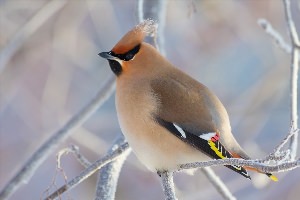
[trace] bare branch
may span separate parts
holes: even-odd
[[[160,51],[161,54],[165,55],[166,53],[164,47],[164,30],[165,24],[166,8],[167,0],[153,0],[149,1],[145,0],[138,0],[138,7],[137,5],[138,13],[138,18],[139,22],[141,22],[145,19],[152,19],[158,23],[159,25],[158,31],[157,35],[160,37],[153,36],[153,42],[156,48]],[[151,43],[153,43],[151,41],[147,41]]]
[[[300,42],[298,34],[296,30],[295,24],[293,20],[291,8],[291,4],[290,0],[284,0],[284,3],[286,18],[288,24],[290,36],[292,44],[291,70],[290,84],[291,100],[290,105],[291,103],[291,118],[292,126],[294,129],[298,129],[298,118],[297,91],[298,74],[299,64]],[[298,142],[298,133],[295,133],[291,138],[290,148],[291,152],[291,158],[293,161],[296,157]],[[293,1],[294,6],[297,7],[296,5],[297,1]]]
[[[12,194],[20,187],[21,183],[26,183],[37,169],[43,162],[47,158],[50,153],[52,153],[57,146],[72,133],[72,131],[78,127],[83,123],[104,103],[110,96],[114,90],[115,86],[114,77],[110,77],[109,81],[105,85],[96,95],[89,104],[84,107],[78,114],[74,116],[60,129],[41,146],[31,157],[24,165],[21,169],[9,182],[0,193],[0,200],[8,198]]]
[[[158,172],[158,173],[161,177],[163,189],[165,195],[165,199],[168,200],[177,200],[175,193],[175,189],[173,179],[173,172],[163,171],[165,172]]]
[[[64,7],[64,5],[69,1],[65,0],[52,0],[45,4],[28,22],[24,24],[22,28],[15,34],[9,42],[2,50],[0,53],[0,74],[3,69],[4,69],[6,65],[19,48],[23,45],[26,40],[34,33],[51,17],[57,12]]]
[[[107,154],[102,158],[96,161],[74,178],[65,185],[61,187],[57,190],[47,197],[45,199],[47,200],[54,199],[64,193],[65,191],[73,189],[75,187],[93,174],[98,170],[110,162],[113,161],[123,154],[127,151],[129,151],[129,146],[127,142],[123,141],[124,142],[120,143],[118,147],[109,153]]]
[[[298,47],[300,47],[300,43],[299,36],[296,29],[295,23],[293,19],[291,7],[291,3],[296,9],[297,7],[297,1],[293,0],[292,1],[292,2],[289,0],[282,0],[284,1],[284,5],[286,18],[288,24],[290,36],[292,43],[292,45],[294,45]]]
[[[292,50],[291,46],[287,43],[279,33],[273,27],[270,22],[269,22],[265,19],[260,19],[256,22],[265,30],[266,33],[272,37],[277,45],[286,52],[290,54]]]
[[[201,170],[212,184],[225,200],[236,200],[236,199],[231,193],[227,187],[223,182],[214,172],[210,167],[204,167],[206,168],[201,168]]]
[[[287,153],[283,153],[281,150],[285,144],[289,141],[291,137],[299,132],[299,129],[295,129],[293,128],[295,127],[291,126],[289,134],[285,137],[281,143],[275,148],[271,154],[267,156],[264,160],[284,160],[283,156],[284,157],[287,155],[283,155],[281,154],[285,154]],[[290,154],[290,150],[288,150],[288,154]],[[287,156],[290,157],[290,156],[291,155]]]
[[[73,154],[80,164],[86,168],[90,165],[91,165],[91,162],[86,158],[79,152],[79,147],[75,145],[72,144],[69,148],[62,149],[66,152],[63,153],[73,153]],[[60,150],[59,152],[61,152]]]
[[[118,158],[111,162],[106,165],[99,170],[99,175],[97,183],[96,195],[95,200],[114,200],[115,198],[115,194],[117,186],[119,175],[124,162],[129,154],[130,154],[130,147],[128,151],[124,151]],[[108,152],[109,153],[110,153],[117,148],[123,143],[125,142],[125,139],[123,135],[114,142],[114,144]]]

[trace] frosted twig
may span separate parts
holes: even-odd
[[[102,167],[114,160],[120,156],[127,151],[129,151],[129,146],[127,142],[123,141],[118,148],[115,149],[109,153],[108,153],[102,158],[98,160],[93,163],[79,174],[79,175],[74,178],[65,185],[61,187],[57,190],[47,197],[45,199],[47,200],[54,199],[65,192],[66,191],[70,190],[76,186],[89,177]]]
[[[66,152],[64,153],[73,153],[73,154],[80,164],[86,168],[87,167],[92,164],[91,163],[87,158],[85,158],[79,151],[79,147],[75,145],[72,144],[70,147],[65,149]]]
[[[132,150],[129,147],[129,150],[125,151],[113,161],[112,161],[103,167],[99,170],[98,177],[95,200],[114,200],[119,176],[120,172],[121,169],[125,160]],[[110,153],[120,146],[121,144],[125,143],[125,139],[123,135],[121,137],[116,140],[111,148],[108,152],[109,153]]]
[[[291,110],[291,118],[292,126],[294,129],[298,129],[298,119],[297,90],[298,74],[299,64],[300,42],[299,38],[292,15],[291,5],[291,1],[289,0],[284,0],[284,6],[285,10],[286,20],[288,24],[290,38],[292,43],[292,48],[291,67],[290,86],[291,98],[290,102]],[[296,157],[298,142],[298,132],[291,137],[290,149],[291,151],[291,158],[293,161]],[[294,7],[297,8],[297,2],[293,0]]]
[[[163,189],[165,195],[165,199],[168,200],[177,200],[175,193],[175,189],[173,179],[173,172],[165,171],[161,172],[158,172],[159,176],[161,176],[162,183]]]
[[[60,163],[61,159],[61,157],[65,154],[72,153],[78,161],[81,164],[85,167],[87,167],[91,164],[83,155],[79,153],[79,148],[75,145],[71,145],[71,146],[60,150],[57,154],[57,168],[60,169],[61,167]]]
[[[201,168],[201,170],[212,184],[225,200],[236,200],[236,199],[231,193],[227,187],[223,182],[215,173],[210,167],[204,167],[206,168]]]
[[[193,163],[183,164],[179,166],[178,171],[180,171],[184,169],[190,169],[207,167],[223,165],[230,165],[247,166],[255,168],[262,172],[268,173],[279,172],[287,171],[300,167],[300,159],[293,161],[286,162],[279,164],[269,165],[256,160],[246,160],[238,158],[227,158],[225,159],[220,159],[208,161],[198,162]]]
[[[0,55],[0,74],[3,69],[4,69],[6,65],[19,48],[23,45],[26,40],[34,33],[52,16],[61,9],[63,8],[63,7],[67,2],[67,0],[52,0],[45,4],[27,23],[25,23],[21,29],[17,31],[17,32],[3,49],[1,50]]]
[[[281,143],[274,149],[272,153],[267,156],[264,160],[271,160],[275,159],[275,160],[279,159],[281,160],[287,155],[282,155],[284,154],[288,153],[287,152],[283,153],[281,150],[283,147],[290,139],[293,135],[299,132],[299,129],[295,129],[293,128],[295,127],[291,126],[289,134],[285,137]],[[290,153],[290,151],[288,151],[289,155]]]
[[[260,19],[256,22],[265,30],[266,33],[272,37],[277,45],[286,52],[290,54],[292,50],[291,46],[287,43],[279,33],[273,27],[270,22],[269,22],[265,19]]]
[[[26,183],[30,179],[32,175],[48,156],[51,152],[52,153],[59,143],[60,143],[70,135],[74,129],[75,129],[83,123],[104,103],[110,96],[114,90],[115,86],[114,76],[110,78],[104,86],[96,95],[89,104],[84,107],[78,114],[74,116],[60,129],[47,140],[29,159],[23,166],[19,172],[12,178],[0,193],[0,199],[3,200],[7,198],[12,194],[20,187],[21,183]]]

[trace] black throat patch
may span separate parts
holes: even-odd
[[[120,63],[118,61],[114,60],[108,60],[110,67],[113,72],[116,76],[119,76],[120,75],[122,71],[122,67]]]

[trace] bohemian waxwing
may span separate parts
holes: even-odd
[[[159,53],[154,47],[147,43],[143,42],[144,38],[151,32],[154,27],[153,21],[147,20],[132,29],[115,45],[111,51],[99,53],[100,56],[108,60],[111,69],[117,77],[116,86],[116,105],[118,117],[122,132],[136,155],[150,170],[158,172],[168,170],[176,170],[180,164],[203,161],[207,161],[211,159],[238,158],[250,159],[234,138],[232,134],[228,115],[226,110],[216,95],[211,92],[206,86],[198,82],[174,66]],[[252,168],[231,165],[227,165],[227,167],[249,179],[250,177],[246,170],[247,169],[258,171]],[[273,174],[267,173],[265,174],[275,181],[278,180]]]

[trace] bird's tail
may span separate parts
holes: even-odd
[[[259,170],[253,167],[245,166],[243,166],[245,170],[248,170],[253,171],[267,175],[271,180],[277,182],[278,180],[278,178],[274,175],[270,173],[266,173]],[[250,157],[244,152],[240,152],[241,154],[236,153],[232,153],[233,157],[236,158],[250,159]]]
[[[244,167],[235,165],[225,165],[226,167],[240,174],[250,180],[251,180],[251,178],[247,171]]]

